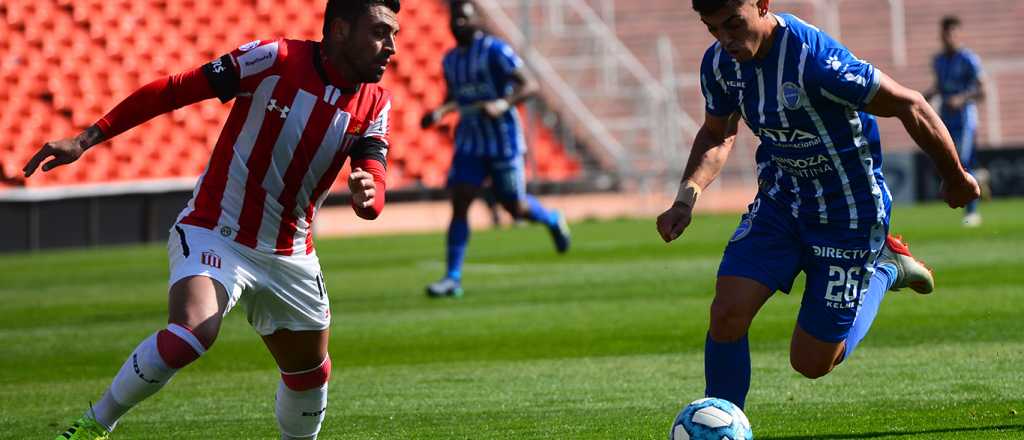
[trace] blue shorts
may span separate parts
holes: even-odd
[[[477,187],[481,186],[486,178],[490,177],[496,197],[501,201],[526,200],[525,163],[522,155],[511,158],[495,158],[479,157],[462,154],[456,154],[453,159],[448,178],[448,188],[460,184],[466,184]]]
[[[873,275],[877,258],[884,245],[888,227],[888,212],[884,221],[869,227],[850,229],[847,224],[820,224],[797,219],[791,213],[791,209],[782,206],[767,196],[759,194],[742,218],[740,224],[727,246],[717,276],[735,276],[751,279],[766,285],[773,293],[777,290],[789,293],[796,277],[802,270],[806,275],[806,284],[797,322],[803,330],[822,341],[833,343],[845,340]]]

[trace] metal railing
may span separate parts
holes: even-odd
[[[545,94],[557,102],[548,104],[574,121],[572,125],[583,130],[583,141],[600,150],[611,160],[604,163],[612,166],[626,184],[645,189],[678,172],[691,140],[699,127],[691,117],[681,110],[676,92],[674,66],[662,62],[661,80],[657,79],[645,66],[617,37],[613,27],[614,3],[606,0],[600,4],[601,14],[581,0],[478,0],[496,32],[507,39],[525,55],[527,62],[539,77]],[[671,45],[658,49],[662,54],[671,52]]]

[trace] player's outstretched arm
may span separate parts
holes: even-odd
[[[879,71],[880,85],[877,93],[864,110],[879,117],[896,117],[901,121],[908,133],[935,164],[942,179],[942,197],[951,208],[959,208],[980,196],[979,186],[972,176],[962,167],[952,138],[939,116],[919,92],[905,87],[883,73]]]
[[[87,150],[93,146],[116,136],[161,114],[216,96],[212,87],[202,72],[202,67],[182,73],[158,79],[142,87],[127,97],[93,125],[77,136],[44,144],[23,169],[26,178],[31,176],[43,161],[52,158],[41,166],[44,172],[74,162]]]
[[[679,237],[692,220],[692,210],[700,194],[720,173],[733,147],[738,129],[738,115],[734,113],[726,117],[722,117],[706,114],[705,122],[697,134],[687,162],[676,199],[671,207],[657,218],[657,229],[662,239],[667,243]]]
[[[28,162],[22,170],[26,179],[34,174],[41,164],[44,172],[49,171],[59,166],[69,164],[75,161],[88,149],[104,140],[103,134],[97,125],[93,125],[75,137],[45,143],[40,149]]]

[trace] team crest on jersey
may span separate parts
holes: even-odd
[[[804,96],[803,90],[797,85],[791,82],[787,82],[783,84],[781,92],[783,103],[786,108],[790,110],[796,110],[801,107]]]
[[[740,240],[746,237],[750,232],[752,228],[752,221],[750,216],[744,216],[734,233],[729,242],[735,242]]]
[[[215,268],[220,269],[222,264],[220,256],[210,250],[211,251],[206,251],[201,254],[201,264]]]

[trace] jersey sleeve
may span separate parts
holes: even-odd
[[[969,53],[966,57],[969,68],[969,83],[972,87],[976,86],[983,74],[983,70],[980,59],[975,53]]]
[[[510,78],[513,73],[524,66],[524,61],[518,56],[510,45],[500,40],[496,40],[494,44],[490,47],[490,62],[493,69],[505,78]]]
[[[705,109],[708,114],[720,117],[727,117],[737,111],[736,100],[730,96],[725,89],[723,80],[716,66],[720,56],[720,51],[717,44],[706,52],[701,65],[700,74],[701,91],[705,99]]]
[[[386,145],[389,145],[390,120],[390,113],[392,105],[392,99],[390,93],[383,90],[381,96],[374,107],[372,119],[368,127],[362,136],[365,138],[375,139],[382,142]]]
[[[873,65],[856,57],[850,52],[844,48],[826,48],[808,61],[804,79],[809,93],[815,93],[826,99],[847,107],[860,110],[873,100],[880,86],[881,74]]]
[[[453,101],[455,100],[455,87],[456,87],[454,79],[455,72],[454,65],[453,56],[450,52],[442,59],[442,72],[446,88],[446,102]]]
[[[159,115],[214,97],[214,92],[203,76],[201,68],[195,68],[184,72],[155,80],[137,90],[126,98],[95,123],[107,139],[114,137]]]
[[[264,78],[275,72],[284,61],[287,54],[286,40],[281,39],[275,40],[257,40],[246,44],[208,63],[201,68],[203,72],[217,96],[223,102],[227,102],[239,95],[253,92]]]

